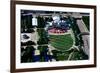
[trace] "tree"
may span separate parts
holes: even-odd
[[[24,62],[32,62],[32,54],[35,49],[33,46],[27,46],[25,49],[25,53],[24,53],[22,57],[21,55],[21,60],[22,64]]]
[[[37,18],[38,24],[37,28],[44,28],[45,26],[45,21],[43,17],[38,16]]]
[[[37,31],[39,36],[39,40],[37,42],[39,45],[44,44],[48,44],[48,40],[50,39],[48,39],[46,31],[42,28],[38,28]]]

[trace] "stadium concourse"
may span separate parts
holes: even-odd
[[[50,26],[49,24],[48,33],[53,34],[51,33],[57,34],[61,34],[59,35],[66,33],[69,28],[70,24],[66,22],[68,21],[63,19],[61,20],[59,16],[53,16],[52,19],[53,17],[53,21],[52,21]]]

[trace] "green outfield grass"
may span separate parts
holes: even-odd
[[[67,35],[50,35],[50,44],[57,49],[63,51],[68,50],[73,44],[73,40],[70,34],[65,34]]]

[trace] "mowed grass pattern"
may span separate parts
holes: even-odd
[[[60,50],[65,51],[63,50],[68,50],[73,44],[73,40],[70,34],[65,34],[67,35],[50,35],[50,44],[57,49]]]

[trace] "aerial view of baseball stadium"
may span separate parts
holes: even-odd
[[[90,14],[89,13],[71,12],[52,11],[47,11],[31,10],[21,10],[21,26],[21,36],[20,34],[21,39],[20,44],[21,42],[21,63],[39,62],[49,62],[64,61],[81,60],[88,60],[89,58],[90,51],[89,50],[89,43],[90,45],[89,38],[89,34],[90,30],[89,28],[90,24],[89,22],[90,18]]]

